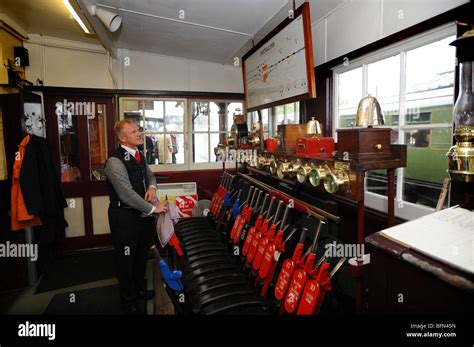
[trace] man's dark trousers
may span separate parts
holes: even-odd
[[[151,245],[150,240],[150,227],[154,218],[146,217],[141,217],[141,213],[135,209],[115,207],[109,206],[108,214],[112,240],[115,250],[115,259],[121,299],[123,304],[134,302],[137,298],[139,291],[144,290],[146,266],[147,262],[148,252]]]

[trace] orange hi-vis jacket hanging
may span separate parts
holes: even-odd
[[[13,166],[12,188],[11,193],[11,224],[12,230],[19,230],[27,227],[31,227],[43,224],[41,220],[36,214],[29,214],[25,204],[24,198],[20,186],[20,173],[27,145],[30,139],[30,135],[27,135],[18,146],[19,150],[16,154]]]

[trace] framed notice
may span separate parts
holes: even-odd
[[[316,97],[311,28],[309,3],[306,2],[287,18],[246,54],[242,57],[244,89],[247,111],[252,111]]]

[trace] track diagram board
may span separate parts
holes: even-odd
[[[252,109],[259,108],[259,106],[271,104],[298,96],[311,94],[311,82],[315,81],[308,81],[308,65],[312,66],[312,47],[308,47],[311,49],[311,64],[308,64],[307,57],[307,47],[305,45],[305,35],[303,13],[296,17],[280,31],[261,46],[245,59],[245,74],[247,109]]]

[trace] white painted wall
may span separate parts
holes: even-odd
[[[315,66],[317,66],[397,32],[452,9],[470,1],[468,0],[343,0],[337,0],[333,9],[312,24],[313,47]],[[324,2],[333,0],[318,0]]]
[[[26,68],[26,79],[36,84],[37,79],[41,79],[45,86],[74,87],[85,88],[113,88],[112,76],[108,68],[108,55],[103,46],[87,44],[61,39],[31,34],[29,34],[30,40],[23,45],[28,49],[30,58],[30,66]]]
[[[90,88],[153,90],[164,90],[243,93],[242,73],[240,68],[232,66],[158,55],[126,50],[119,50],[119,56],[117,60],[110,58],[103,46],[86,44],[72,41],[31,34],[29,42],[25,42],[25,47],[29,50],[30,60],[30,66],[26,68],[26,78],[35,84],[38,78],[47,86]]]
[[[241,68],[232,66],[185,59],[180,58],[126,50],[119,50],[119,60],[123,60],[123,64],[117,68],[122,70],[122,74],[119,79],[119,83],[122,83],[124,89],[176,90],[181,91],[233,92],[234,93],[243,93],[243,85]]]

